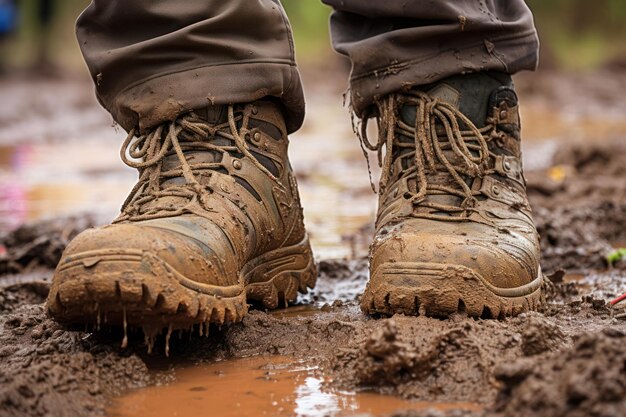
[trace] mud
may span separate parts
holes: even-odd
[[[137,399],[163,387],[156,395],[178,392],[192,371],[199,382],[202,372],[227,371],[236,359],[282,357],[297,365],[299,378],[316,377],[323,395],[375,395],[375,401],[389,408],[351,410],[365,415],[422,416],[609,416],[626,414],[626,321],[606,302],[626,291],[626,262],[620,261],[609,268],[605,255],[626,243],[626,134],[613,132],[613,138],[606,131],[601,141],[590,135],[582,141],[556,139],[550,143],[551,154],[527,173],[530,199],[542,239],[543,268],[551,278],[546,284],[548,303],[544,310],[504,320],[477,320],[458,315],[446,320],[422,317],[369,318],[360,313],[357,302],[367,279],[367,260],[361,257],[371,235],[371,226],[355,227],[356,232],[345,233],[341,244],[351,248],[341,253],[355,255],[347,260],[323,260],[318,263],[320,275],[316,289],[290,308],[267,312],[254,308],[240,325],[210,329],[210,337],[199,337],[198,330],[173,333],[170,342],[170,359],[164,358],[165,340],[159,337],[153,354],[149,355],[140,331],[130,331],[128,348],[120,349],[123,334],[120,329],[66,329],[47,318],[43,305],[52,271],[66,243],[82,229],[103,222],[96,216],[74,216],[33,223],[0,237],[0,416],[37,416],[118,415],[131,409],[118,404],[139,404]],[[304,161],[302,179],[305,201],[314,173],[328,167]],[[349,408],[350,401],[338,401],[346,407],[327,410],[325,415],[340,415]],[[192,386],[211,389],[215,375]],[[325,228],[315,226],[321,212],[313,212],[313,234]],[[560,103],[562,93],[556,92],[549,103]],[[360,190],[346,197],[361,201]],[[325,209],[342,201],[324,200]],[[364,209],[358,212],[363,224],[368,216]],[[206,395],[202,390],[188,391],[194,396]],[[317,415],[295,411],[283,415]],[[617,103],[613,108],[624,109],[623,100]],[[283,395],[278,401],[295,402]]]
[[[626,410],[626,374],[624,367],[626,360],[626,351],[624,347],[626,335],[623,331],[608,328],[598,333],[580,335],[571,347],[536,361],[521,359],[509,364],[502,364],[495,371],[494,375],[502,384],[494,409],[495,415],[542,416],[566,415],[571,416],[614,416],[623,415]]]
[[[586,294],[589,290],[577,283],[559,283],[546,313],[531,313],[503,321],[469,319],[460,315],[447,320],[398,316],[377,320],[363,317],[354,301],[312,305],[305,315],[298,306],[271,313],[253,310],[241,325],[222,329],[212,328],[210,337],[204,338],[184,332],[171,337],[171,360],[164,361],[164,339],[159,340],[154,354],[148,356],[140,333],[131,333],[129,347],[120,350],[121,332],[115,329],[94,333],[62,329],[46,317],[41,304],[23,305],[0,317],[0,408],[6,416],[47,415],[79,415],[102,414],[116,396],[128,394],[132,389],[175,380],[175,369],[244,357],[287,355],[303,366],[314,366],[323,376],[323,385],[331,389],[350,392],[365,390],[418,401],[413,410],[394,415],[515,415],[535,412],[537,404],[529,403],[533,389],[547,392],[555,415],[564,415],[572,408],[567,390],[549,389],[551,380],[561,381],[564,371],[569,375],[575,371],[562,369],[562,363],[572,367],[570,358],[578,358],[582,370],[586,361],[594,378],[605,383],[615,376],[618,389],[624,377],[623,363],[625,322],[614,319],[603,300],[574,294],[573,288]],[[597,408],[626,411],[626,405],[592,391],[585,400],[587,409]],[[425,410],[423,403],[427,401],[441,403],[470,403],[485,407],[485,411],[463,408]],[[584,344],[584,352],[580,346],[585,338],[601,342]],[[617,341],[604,343],[609,336]],[[291,309],[297,310],[294,314],[285,314]],[[335,279],[322,276],[322,281]]]
[[[34,270],[43,268],[54,269],[59,261],[62,253],[67,244],[80,232],[88,228],[106,223],[105,221],[89,214],[58,218],[23,225],[12,231],[0,237],[0,275],[11,274],[26,274]],[[2,278],[6,282],[7,278]]]
[[[318,367],[287,356],[258,356],[250,358],[234,359],[176,369],[176,383],[156,386],[134,392],[114,402],[107,410],[107,415],[114,417],[145,415],[156,417],[178,415],[192,416],[201,415],[210,409],[212,413],[223,417],[255,415],[264,415],[280,417],[297,415],[324,416],[330,415],[347,416],[358,414],[377,415],[388,414],[398,410],[425,410],[435,408],[443,411],[451,409],[480,410],[479,405],[468,403],[432,403],[421,401],[411,401],[370,392],[352,392],[329,387]]]
[[[120,401],[130,404],[137,395],[151,395],[140,390],[133,394],[133,389],[176,380],[178,369],[247,357],[288,356],[302,366],[315,368],[326,390],[357,393],[363,391],[390,395],[377,400],[382,404],[397,404],[397,397],[410,401],[393,414],[387,407],[379,415],[411,416],[572,415],[618,415],[626,411],[623,392],[626,322],[614,318],[605,300],[621,291],[626,291],[626,271],[620,268],[575,276],[556,274],[548,287],[550,301],[544,313],[529,313],[505,321],[477,320],[457,315],[448,320],[397,315],[391,318],[373,319],[360,314],[357,298],[367,272],[365,260],[320,262],[320,286],[302,304],[271,312],[253,310],[240,325],[221,329],[212,328],[208,339],[184,332],[171,336],[171,360],[164,361],[164,339],[159,339],[154,354],[148,355],[140,333],[131,333],[129,347],[121,350],[121,331],[112,328],[99,333],[63,329],[47,318],[41,304],[46,288],[44,272],[31,276],[29,282],[15,282],[15,275],[3,275],[0,282],[9,284],[0,293],[5,300],[13,300],[0,316],[0,408],[6,416],[81,415],[102,414],[121,415],[113,408],[119,396],[131,395]],[[451,408],[439,408],[438,403],[453,404]],[[343,408],[326,414],[341,415]],[[473,409],[460,404],[477,404]],[[324,415],[311,412],[299,415]]]
[[[125,388],[145,386],[151,379],[144,362],[136,355],[129,353],[119,354],[118,344],[109,344],[87,334],[64,330],[46,317],[42,304],[22,306],[11,313],[2,315],[0,319],[0,358],[1,363],[0,380],[0,408],[3,416],[42,416],[49,415],[66,416],[87,415],[101,412],[103,403],[112,396],[118,394]]]
[[[541,236],[542,252],[542,266],[546,272],[551,273],[561,268],[568,269],[607,268],[606,256],[614,247],[626,242],[626,159],[626,140],[615,140],[595,144],[580,142],[561,146],[555,155],[551,168],[538,171],[532,171],[527,175],[529,195],[534,211],[537,226]]]

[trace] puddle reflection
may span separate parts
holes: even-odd
[[[421,410],[431,408],[440,410],[455,409],[480,410],[479,405],[467,403],[450,404],[408,401],[395,397],[363,392],[359,393],[334,390],[324,386],[324,377],[317,368],[298,363],[287,357],[255,357],[219,362],[176,371],[176,382],[169,385],[145,388],[131,393],[117,400],[107,411],[107,416],[112,417],[150,416],[154,417],[177,416],[195,416],[218,415],[222,417],[257,416],[341,417],[361,413],[376,416],[400,410]]]
[[[113,218],[118,208],[136,177],[135,173],[119,164],[117,154],[105,143],[77,143],[71,142],[62,146],[51,144],[24,144],[0,146],[0,232],[11,230],[25,222],[38,219],[81,212],[89,212]]]

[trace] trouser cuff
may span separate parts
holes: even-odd
[[[487,41],[461,48],[456,48],[439,52],[428,57],[421,56],[417,59],[396,63],[364,74],[353,74],[350,80],[350,88],[351,104],[357,116],[361,117],[367,109],[388,94],[395,92],[409,89],[415,86],[429,84],[454,75],[493,70],[513,74],[522,70],[535,70],[538,63],[538,38],[534,30],[526,35]]]
[[[300,77],[294,64],[263,62],[261,63],[238,63],[201,67],[177,72],[158,75],[130,86],[119,92],[97,97],[103,106],[111,113],[115,121],[128,131],[136,127],[143,132],[165,122],[175,120],[180,114],[211,105],[222,105],[252,102],[269,96],[278,98],[283,104],[286,124],[289,134],[301,127],[304,117],[304,99]]]

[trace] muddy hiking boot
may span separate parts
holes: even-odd
[[[445,316],[462,311],[473,317],[495,318],[537,308],[542,301],[541,288],[543,278],[539,263],[540,253],[538,237],[527,198],[521,160],[518,100],[509,75],[489,72],[449,78],[439,83],[387,96],[378,103],[372,116],[378,120],[379,142],[371,144],[366,135],[367,115],[360,134],[363,145],[378,153],[382,173],[379,189],[379,203],[375,235],[370,254],[370,280],[361,301],[362,311],[369,313]]]
[[[136,138],[131,131],[122,148],[122,158],[126,164],[139,170],[139,179],[112,225],[88,230],[76,237],[67,247],[55,272],[48,300],[48,309],[53,318],[65,323],[106,323],[142,326],[146,335],[163,329],[188,329],[199,323],[199,332],[208,331],[208,325],[239,322],[247,312],[248,302],[256,300],[268,309],[296,299],[298,291],[305,293],[315,285],[316,271],[308,239],[304,228],[296,181],[287,157],[288,140],[282,113],[274,103],[261,101],[245,105],[212,107],[183,115],[173,122],[164,124]]]

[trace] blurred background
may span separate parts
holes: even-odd
[[[572,70],[586,70],[613,65],[622,67],[626,65],[626,2],[619,0],[531,0],[527,2],[533,11],[542,39],[542,68],[564,68]],[[74,22],[81,11],[90,2],[83,0],[0,0],[0,54],[2,67],[5,72],[34,70],[45,71],[54,68],[64,71],[82,72],[83,64],[74,36]],[[318,1],[282,0],[292,23],[300,60],[304,63],[317,60],[322,61],[333,55],[329,48],[327,20],[331,10]]]
[[[119,162],[118,151],[124,134],[97,103],[74,36],[74,22],[88,0],[0,0],[0,232],[11,230],[29,220],[88,212],[105,221],[112,219],[136,178],[136,173]],[[626,138],[626,0],[533,0],[527,2],[534,12],[542,44],[540,70],[534,74],[526,73],[516,76],[523,107],[526,165],[528,169],[542,169],[551,165],[553,151],[564,141],[585,140],[599,141]],[[361,253],[364,247],[354,240],[354,232],[371,223],[376,208],[376,197],[371,193],[366,165],[351,129],[347,110],[342,105],[342,96],[347,86],[347,68],[344,61],[330,49],[327,23],[330,9],[317,0],[283,0],[292,24],[308,102],[306,125],[292,137],[292,161],[300,179],[307,222],[319,257],[349,256]],[[338,155],[328,158],[325,154],[331,145]],[[566,171],[554,171],[557,177]]]

